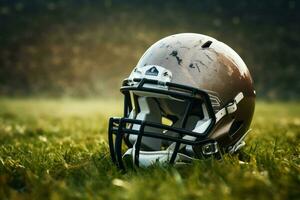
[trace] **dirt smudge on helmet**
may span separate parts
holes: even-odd
[[[211,56],[210,56],[206,53],[205,52],[206,57],[211,61],[214,61],[212,57],[211,59]]]
[[[189,69],[190,68],[194,69],[197,68],[198,72],[202,72],[201,71],[197,63],[192,63],[189,65]]]
[[[181,65],[182,61],[182,59],[180,59],[178,55],[178,51],[174,50],[173,50],[170,55],[176,58],[178,65]]]

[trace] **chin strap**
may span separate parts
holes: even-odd
[[[252,129],[249,129],[234,145],[229,147],[228,149],[228,153],[231,154],[232,154],[236,152],[244,146],[246,145],[245,141],[244,140],[247,135],[251,130]]]
[[[243,93],[241,92],[237,94],[233,101],[233,102],[228,103],[225,107],[218,111],[215,116],[216,116],[216,122],[217,122],[225,116],[229,114],[234,113],[237,109],[237,105],[244,97]]]
[[[173,153],[173,151],[171,150],[164,150],[162,151],[139,151],[139,166],[142,167],[147,167],[154,164],[167,164],[170,160]],[[175,163],[182,162],[190,162],[195,159],[186,155],[181,153],[177,153],[176,160],[175,158]],[[131,161],[130,162],[134,163],[134,158],[135,158],[134,154],[135,150],[135,145],[134,147],[127,150],[123,156],[123,159],[128,159]]]
[[[242,92],[241,92],[237,94],[233,101],[233,102],[228,103],[225,107],[218,111],[215,116],[216,116],[216,122],[220,121],[222,118],[229,114],[235,113],[237,109],[237,105],[244,97],[244,96]],[[246,136],[251,130],[249,130],[239,139],[240,140],[233,145],[228,148],[230,154],[232,154],[239,150],[240,149],[246,144],[244,141],[244,139]]]

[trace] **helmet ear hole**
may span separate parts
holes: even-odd
[[[243,121],[239,120],[235,121],[234,121],[231,126],[229,130],[229,135],[232,136],[238,131],[242,128],[243,124]]]

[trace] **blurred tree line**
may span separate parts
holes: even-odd
[[[300,2],[293,0],[271,0],[257,1],[235,0],[163,0],[98,0],[0,0],[0,95],[25,96],[29,95],[44,96],[117,96],[121,80],[127,76],[142,54],[153,43],[164,36],[181,32],[194,32],[210,35],[226,43],[238,52],[247,64],[255,81],[256,90],[259,97],[271,99],[300,99],[300,37]]]

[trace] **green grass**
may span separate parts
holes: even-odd
[[[107,120],[109,116],[119,114],[122,109],[119,100],[76,100],[68,99],[56,100],[34,99],[4,99],[0,99],[0,199],[144,199],[281,199],[300,199],[300,103],[273,103],[259,102],[256,109],[251,133],[247,139],[247,145],[244,151],[251,156],[250,162],[239,162],[237,156],[225,156],[223,161],[209,160],[195,162],[191,165],[178,167],[155,167],[120,173],[110,161],[106,136]]]

